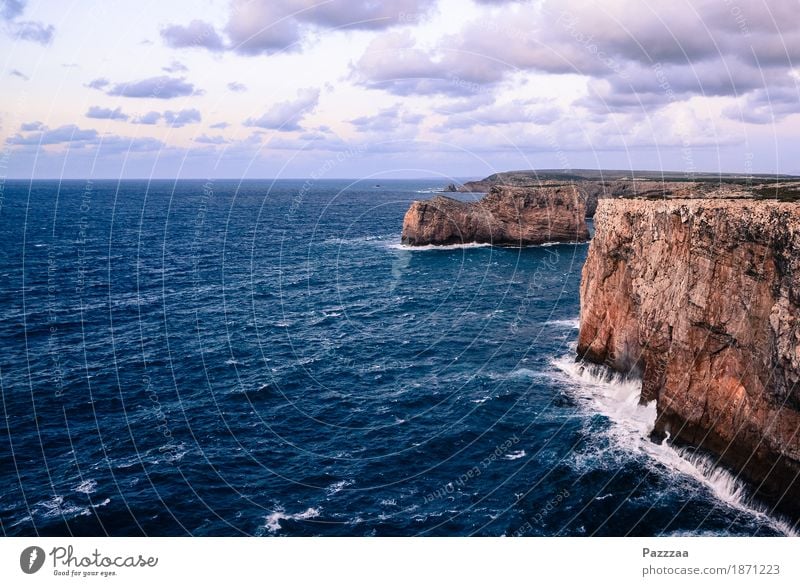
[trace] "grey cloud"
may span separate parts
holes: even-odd
[[[610,112],[650,111],[697,96],[747,96],[759,90],[793,87],[792,70],[800,60],[800,19],[796,18],[797,3],[785,0],[757,5],[716,0],[692,0],[690,9],[684,4],[666,4],[652,0],[622,0],[610,3],[588,2],[581,0],[546,0],[540,5],[519,2],[513,9],[489,10],[454,34],[441,38],[433,48],[416,46],[411,35],[391,31],[374,39],[362,57],[352,64],[352,79],[365,87],[385,90],[396,95],[435,94],[463,98],[461,105],[469,111],[468,99],[491,92],[515,73],[530,71],[557,74],[576,74],[589,78],[592,95],[577,102],[601,116]],[[500,6],[505,2],[488,0],[480,3]],[[764,120],[763,108],[752,117]],[[793,110],[788,103],[778,113]]]
[[[110,82],[105,78],[97,78],[91,81],[85,86],[93,89],[102,89],[108,86]]]
[[[361,132],[381,132],[394,131],[403,125],[414,125],[419,123],[425,117],[418,114],[412,114],[405,112],[401,112],[396,105],[395,107],[384,109],[375,115],[359,117],[349,121]]]
[[[362,85],[383,89],[399,95],[422,94],[442,94],[456,96],[466,96],[486,91],[503,78],[505,71],[495,63],[477,60],[474,55],[451,51],[444,51],[434,57],[418,46],[409,32],[389,32],[374,39],[352,70],[353,77]]]
[[[9,73],[10,76],[12,76],[20,78],[27,81],[29,78],[28,76],[16,69],[12,69]]]
[[[276,104],[261,116],[257,118],[250,118],[244,121],[245,126],[287,131],[300,130],[299,122],[317,107],[321,90],[314,88],[299,89],[296,99],[283,102]]]
[[[204,144],[210,144],[214,145],[225,144],[230,142],[222,136],[208,136],[204,134],[194,138],[194,142]]]
[[[128,120],[128,116],[122,112],[121,108],[112,109],[95,106],[91,106],[86,113],[86,117],[97,119]]]
[[[784,88],[761,89],[750,93],[736,106],[730,106],[722,112],[728,118],[754,124],[772,124],[791,114],[800,113],[800,87],[786,87]]]
[[[45,45],[52,41],[55,31],[53,26],[34,21],[20,21],[16,19],[24,13],[27,3],[23,0],[0,0],[0,17],[9,23],[8,31],[18,39],[34,42]]]
[[[224,129],[230,126],[229,123],[222,121],[224,122],[220,122],[210,125],[210,128],[215,129]]]
[[[175,25],[171,25],[164,28],[160,31],[161,36],[167,45],[173,48],[204,48],[213,51],[222,51],[225,47],[225,43],[214,27],[209,23],[199,20],[193,20],[187,26]]]
[[[201,121],[201,113],[195,109],[186,109],[178,111],[165,111],[163,115],[164,120],[171,126],[175,128],[179,128],[192,123],[196,123]]]
[[[187,72],[188,68],[180,62],[174,60],[167,66],[162,67],[162,70],[168,73],[178,73]]]
[[[115,84],[113,88],[108,92],[109,95],[118,96],[140,98],[149,98],[168,99],[200,93],[191,83],[187,82],[182,78],[176,78],[165,76],[160,76],[132,82]]]
[[[25,0],[0,0],[0,16],[6,20],[13,20],[22,14],[25,8]]]
[[[162,37],[171,47],[201,47],[214,51],[229,49],[244,55],[254,55],[296,51],[300,49],[304,36],[314,28],[375,30],[398,26],[412,26],[423,20],[437,0],[394,0],[390,2],[377,2],[373,0],[329,0],[322,2],[315,0],[232,0],[225,30],[228,40],[227,44],[211,23],[195,20],[188,25],[170,25],[161,31]]]
[[[34,122],[24,123],[20,126],[22,131],[28,131],[43,130],[44,126],[41,122],[37,121],[32,121]]]
[[[247,90],[247,86],[244,84],[237,82],[231,82],[227,84],[228,89],[235,92],[243,92]]]
[[[40,132],[36,132],[23,136],[18,134],[9,138],[8,143],[16,145],[47,145],[67,143],[77,143],[94,140],[98,138],[98,134],[96,130],[92,129],[81,129],[75,125],[65,125],[55,129],[44,129]]]
[[[137,124],[148,125],[153,125],[158,123],[161,118],[161,114],[155,111],[151,111],[143,115],[137,117],[133,119],[133,123]]]
[[[45,45],[52,41],[55,31],[54,26],[31,21],[26,21],[22,22],[17,22],[14,27],[14,33],[17,38]]]
[[[518,100],[508,104],[492,105],[479,109],[468,114],[464,113],[450,116],[442,128],[470,128],[477,125],[490,126],[506,125],[519,123],[532,124],[546,126],[558,120],[561,115],[560,109],[547,103],[531,103]]]
[[[297,50],[301,34],[300,23],[292,15],[290,3],[285,0],[269,1],[235,0],[231,4],[231,12],[226,28],[231,47],[236,52],[247,55],[267,54],[290,50]]]

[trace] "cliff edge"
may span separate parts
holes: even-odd
[[[656,435],[708,450],[739,474],[752,481],[756,493],[793,517],[800,520],[800,253],[800,207],[792,203],[723,198],[700,200],[681,199],[650,201],[633,199],[601,199],[595,217],[595,234],[583,269],[580,295],[581,313],[578,353],[587,360],[642,376],[642,401],[657,400]]]
[[[437,196],[430,200],[413,202],[404,218],[402,232],[402,243],[413,246],[430,245],[447,245],[467,243],[485,243],[509,246],[519,246],[539,244],[550,242],[575,242],[588,240],[589,234],[585,221],[585,197],[577,186],[568,184],[542,187],[492,187],[487,195],[477,202],[465,202],[443,196]]]

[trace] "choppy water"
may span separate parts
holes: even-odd
[[[411,200],[428,196],[440,181],[322,182],[181,182],[7,182],[0,210],[0,315],[0,380],[3,426],[0,430],[0,527],[5,535],[770,535],[788,532],[787,526],[748,503],[745,487],[709,460],[648,441],[654,411],[637,404],[638,385],[574,364],[580,271],[587,245],[562,245],[518,250],[484,247],[407,250],[398,244],[403,214]]]

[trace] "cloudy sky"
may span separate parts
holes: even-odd
[[[302,177],[421,176],[474,177],[512,168],[597,168],[800,173],[800,2],[796,0],[319,0],[102,0],[0,0],[0,141],[0,175],[7,177]]]

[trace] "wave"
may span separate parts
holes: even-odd
[[[533,379],[540,378],[547,375],[545,373],[527,368],[518,368],[509,373],[507,376],[508,379]],[[501,378],[507,378],[505,377],[498,377]]]
[[[603,366],[576,361],[571,355],[552,360],[552,365],[561,373],[580,399],[587,401],[593,411],[602,413],[613,422],[607,434],[626,451],[643,454],[665,467],[670,473],[690,478],[701,484],[719,501],[732,508],[748,515],[786,535],[793,536],[799,535],[793,528],[792,523],[771,514],[768,508],[752,499],[748,485],[709,457],[685,448],[677,448],[666,442],[658,443],[651,441],[650,434],[656,422],[656,402],[652,401],[645,406],[640,403],[641,382],[638,378],[621,375]]]
[[[516,460],[524,457],[527,455],[525,450],[520,450],[518,451],[510,452],[504,456],[504,459],[509,460]]]
[[[342,480],[332,484],[325,489],[326,494],[329,496],[333,495],[341,491],[347,487],[352,485],[354,481],[348,480]]]
[[[464,249],[479,248],[492,247],[493,245],[489,243],[464,243],[448,245],[433,245],[413,246],[395,242],[387,245],[390,249],[409,251],[420,251],[443,250],[451,250]]]
[[[319,517],[320,513],[319,509],[309,507],[309,508],[300,513],[292,514],[287,514],[284,510],[280,509],[272,513],[266,518],[265,527],[271,534],[277,533],[281,528],[280,522],[283,520],[304,520]]]
[[[87,495],[91,494],[95,492],[98,484],[96,480],[92,479],[88,479],[83,481],[77,486],[73,489],[76,491]]]
[[[546,325],[554,326],[559,327],[571,329],[580,329],[580,321],[577,317],[572,319],[552,320],[545,322]]]

